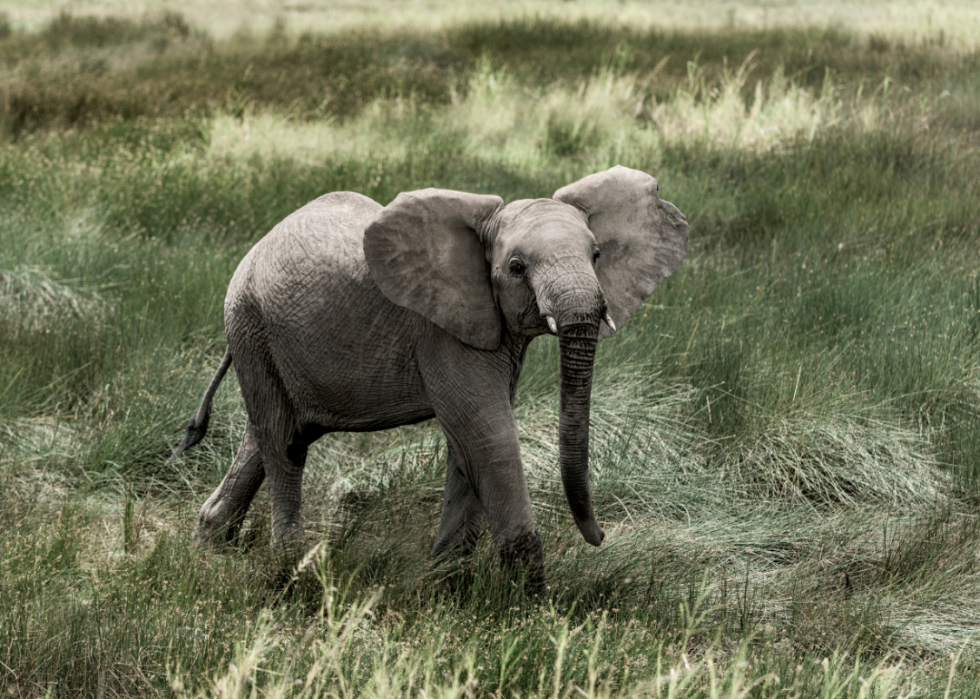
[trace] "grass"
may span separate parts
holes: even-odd
[[[975,48],[980,17],[977,8],[967,3],[937,5],[916,0],[896,0],[886,3],[854,3],[843,0],[828,0],[819,4],[787,2],[777,3],[728,3],[720,5],[714,0],[695,0],[681,4],[659,0],[619,0],[614,6],[602,0],[576,0],[573,4],[562,0],[504,0],[491,4],[440,5],[437,12],[427,0],[404,0],[395,5],[383,0],[360,0],[352,2],[283,3],[257,0],[246,4],[230,4],[223,0],[169,0],[165,5],[157,0],[90,0],[83,5],[86,16],[139,21],[144,15],[167,10],[184,15],[193,26],[203,26],[220,39],[246,33],[313,31],[322,34],[340,34],[365,27],[375,29],[405,28],[433,32],[463,24],[491,23],[516,18],[540,18],[563,23],[590,20],[648,31],[652,29],[728,31],[735,28],[767,30],[794,27],[846,26],[873,40],[875,47],[898,40],[913,43],[926,38],[944,48]],[[0,12],[6,13],[9,27],[41,31],[64,7],[46,0],[0,0]]]
[[[0,110],[0,620],[0,687],[9,695],[574,696],[971,696],[976,694],[980,531],[980,358],[978,54],[943,23],[913,39],[902,25],[847,28],[831,22],[650,27],[594,17],[571,17],[439,17],[404,28],[382,23],[353,32],[212,33],[180,15],[56,14],[32,25],[15,16],[0,44],[0,67],[7,95]],[[311,452],[304,506],[312,538],[305,558],[287,558],[269,546],[269,507],[261,493],[236,551],[208,556],[189,547],[196,512],[231,461],[246,417],[234,381],[220,389],[207,441],[172,467],[164,465],[224,349],[221,309],[226,284],[243,254],[282,217],[325,191],[354,189],[387,204],[399,191],[440,186],[517,198],[548,196],[570,181],[618,163],[650,171],[692,224],[691,250],[683,266],[598,354],[591,451],[597,512],[609,536],[601,549],[584,548],[564,505],[557,474],[557,346],[545,337],[531,345],[516,405],[527,475],[545,547],[550,593],[529,601],[500,573],[488,536],[465,564],[434,568],[428,557],[441,503],[446,444],[432,423],[381,433],[325,436]]]

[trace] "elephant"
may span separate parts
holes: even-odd
[[[676,206],[660,198],[657,180],[643,172],[618,165],[559,189],[553,197],[505,202],[499,197],[433,188],[401,193],[386,208],[354,191],[325,194],[286,217],[247,253],[230,281],[224,308],[227,350],[171,461],[204,438],[216,389],[233,362],[248,416],[241,444],[224,479],[202,506],[193,537],[197,545],[220,546],[234,539],[262,481],[269,487],[273,541],[295,541],[302,537],[301,487],[308,446],[327,432],[383,430],[435,418],[445,434],[448,457],[441,517],[432,556],[465,555],[476,545],[485,517],[503,564],[524,570],[528,586],[545,589],[543,551],[525,478],[512,404],[530,340],[547,333],[557,336],[560,350],[559,462],[564,491],[574,522],[587,543],[599,547],[605,535],[594,514],[588,464],[590,401],[596,343],[618,331],[661,282],[676,270],[687,253],[688,223]]]

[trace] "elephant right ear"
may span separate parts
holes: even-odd
[[[369,268],[382,293],[393,303],[419,313],[467,344],[479,349],[495,350],[500,344],[501,324],[492,289],[488,265],[480,234],[488,220],[504,204],[500,197],[429,188],[401,194],[378,214],[365,230],[363,246]]]

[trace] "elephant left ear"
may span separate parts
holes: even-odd
[[[588,226],[595,237],[600,254],[595,270],[610,314],[617,328],[621,328],[659,284],[677,269],[686,255],[689,231],[684,215],[672,204],[659,198],[657,181],[646,173],[617,165],[606,171],[588,176],[557,191],[553,198],[576,207],[588,215]],[[599,334],[600,340],[612,334],[611,328],[603,320]]]

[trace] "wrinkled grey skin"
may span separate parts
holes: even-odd
[[[644,173],[617,166],[560,189],[553,199],[523,200],[504,206],[501,198],[435,189],[400,194],[387,208],[351,191],[324,195],[287,217],[246,254],[230,284],[224,308],[228,350],[174,458],[204,437],[213,393],[233,362],[249,416],[242,443],[225,479],[203,505],[193,539],[200,544],[217,545],[234,537],[261,482],[269,485],[274,539],[287,540],[303,536],[300,511],[303,470],[309,444],[327,432],[383,430],[436,417],[448,441],[448,463],[442,517],[432,554],[466,553],[475,545],[485,517],[505,563],[523,565],[531,587],[543,587],[542,549],[525,480],[512,404],[529,341],[555,327],[561,355],[559,444],[561,473],[570,510],[585,540],[598,547],[605,536],[594,515],[588,476],[589,408],[596,342],[620,328],[658,284],[675,270],[686,254],[688,229],[683,216],[671,203],[659,200],[656,180]]]

